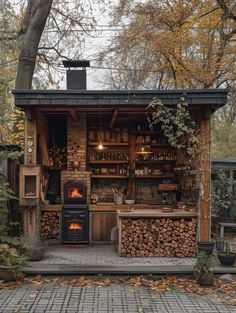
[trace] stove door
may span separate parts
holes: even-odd
[[[63,242],[74,243],[84,243],[88,242],[88,215],[86,214],[80,214],[67,212],[63,212],[63,219],[62,224],[63,222],[62,233],[62,240]]]

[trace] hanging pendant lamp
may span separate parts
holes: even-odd
[[[100,121],[100,129],[99,136],[99,140],[98,144],[95,149],[101,151],[105,150],[104,149],[104,146],[102,142],[102,135],[101,137],[102,129],[102,124],[101,115],[101,111],[99,115]]]
[[[136,154],[146,155],[151,154],[153,153],[150,145],[149,144],[145,144],[144,137],[142,143],[142,144],[138,146],[137,146],[136,150]]]
[[[151,146],[149,145],[141,145],[139,146],[138,146],[136,150],[136,154],[140,154],[144,155],[151,154],[153,153],[151,149]]]

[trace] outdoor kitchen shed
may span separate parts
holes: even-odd
[[[25,235],[37,239],[53,239],[63,243],[100,243],[109,242],[111,229],[118,224],[119,230],[119,253],[124,256],[147,255],[165,255],[188,256],[194,255],[196,239],[207,241],[210,237],[210,123],[211,113],[227,102],[227,90],[169,90],[107,91],[66,89],[68,90],[14,90],[15,104],[25,111],[25,162],[21,169],[20,198],[25,213],[24,226]],[[149,130],[146,116],[146,107],[155,97],[161,100],[165,106],[175,108],[183,92],[185,92],[191,115],[199,127],[200,152],[197,160],[187,159],[170,146],[160,130]],[[135,204],[123,204],[123,194],[129,199],[135,199]],[[144,144],[151,150],[150,154],[138,153]],[[181,239],[188,248],[181,251]]]

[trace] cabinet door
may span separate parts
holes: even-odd
[[[116,212],[91,212],[90,215],[90,241],[95,242],[109,242],[110,240],[111,229],[115,226],[116,226]]]

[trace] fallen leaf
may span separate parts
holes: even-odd
[[[38,296],[34,293],[30,294],[28,296],[29,299],[33,300]]]

